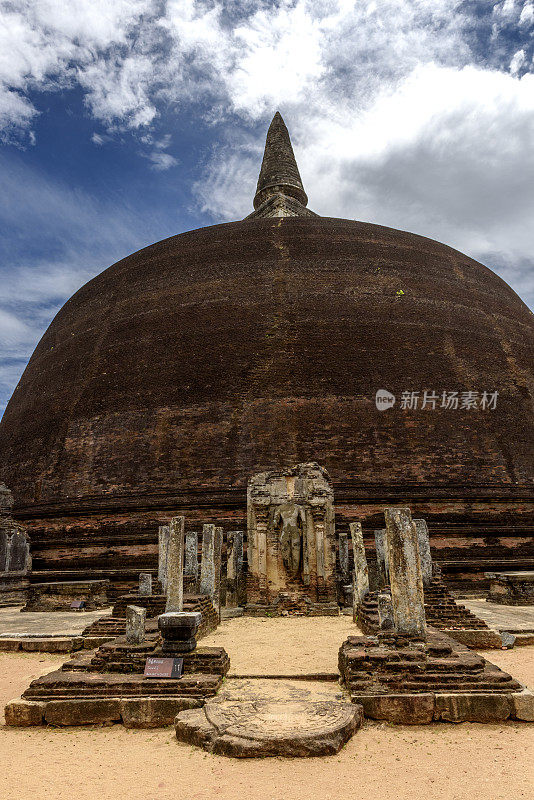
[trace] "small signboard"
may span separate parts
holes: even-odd
[[[179,657],[173,658],[168,658],[148,657],[145,664],[144,677],[151,678],[171,678],[175,679],[181,677],[183,673],[183,658]]]
[[[71,603],[70,608],[74,610],[83,610],[85,607],[85,601],[80,600],[76,600]]]

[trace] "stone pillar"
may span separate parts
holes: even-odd
[[[426,640],[426,624],[424,606],[423,584],[418,549],[418,539],[416,526],[412,520],[409,508],[385,508],[387,544],[389,560],[389,572],[395,627],[396,633]]]
[[[353,622],[356,623],[358,622],[358,593],[356,577],[355,571],[353,569],[352,574],[352,614]]]
[[[135,605],[128,605],[126,608],[126,641],[131,644],[140,644],[144,641],[145,635],[146,609]]]
[[[369,587],[368,570],[363,539],[363,534],[360,522],[350,523],[350,530],[353,548],[354,566],[354,571],[356,583],[357,601],[362,602],[365,597],[369,592]]]
[[[222,559],[223,527],[216,527],[215,530],[214,553],[214,565],[215,583],[213,599],[214,605],[218,613],[220,622],[221,614],[221,581]]]
[[[346,531],[339,532],[338,541],[339,554],[340,576],[341,584],[345,585],[350,582],[349,563],[349,557],[348,536]]]
[[[158,580],[162,587],[163,593],[166,593],[167,568],[168,550],[170,530],[168,525],[164,526],[160,526],[158,530]]]
[[[392,600],[389,592],[379,592],[378,597],[378,613],[380,629],[384,631],[393,631],[395,627],[394,622]]]
[[[167,601],[166,604],[166,612],[181,612],[183,609],[183,574],[184,552],[184,528],[185,518],[182,516],[172,517],[169,527],[169,535],[167,565],[166,584]]]
[[[211,597],[214,606],[220,617],[220,581],[223,529],[210,524],[203,525],[200,583],[200,594],[205,594]]]
[[[198,535],[196,531],[187,531],[185,535],[185,566],[184,571],[186,575],[193,579],[195,587],[196,587],[198,579]]]
[[[389,584],[389,558],[386,539],[386,530],[384,529],[374,531],[375,542],[378,573],[379,588],[383,588]]]
[[[215,526],[212,524],[204,524],[202,532],[202,544],[199,593],[213,597],[215,585],[214,550],[215,540]]]
[[[427,523],[424,519],[413,519],[417,532],[419,557],[421,568],[423,584],[425,587],[429,586],[432,576],[432,561]]]
[[[150,573],[139,573],[139,596],[148,596],[152,595],[152,577]]]
[[[243,553],[243,531],[229,531],[227,538],[227,581],[226,606],[232,608],[240,606],[240,583],[242,583]]]

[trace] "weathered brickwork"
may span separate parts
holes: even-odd
[[[328,470],[336,497],[336,521],[340,528],[357,518],[362,523],[366,545],[385,506],[410,506],[415,517],[428,520],[435,557],[459,589],[489,570],[533,568],[534,322],[531,313],[509,286],[487,268],[447,246],[419,236],[371,224],[316,216],[310,212],[285,125],[277,114],[270,129],[251,219],[191,231],[155,244],[125,258],[85,285],[65,304],[40,341],[0,422],[0,477],[14,490],[16,518],[30,527],[35,582],[109,577],[119,594],[132,585],[140,571],[156,571],[156,528],[178,513],[199,530],[207,522],[229,530],[244,529],[247,479],[253,474],[314,460]],[[496,409],[402,408],[402,393],[498,392]],[[393,408],[378,412],[374,394],[385,388],[398,398]]]

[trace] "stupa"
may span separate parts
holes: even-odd
[[[32,581],[110,578],[117,593],[135,584],[139,572],[156,568],[157,528],[179,512],[198,530],[206,519],[228,530],[245,529],[248,478],[253,475],[313,461],[325,466],[333,484],[337,532],[344,532],[350,520],[361,519],[369,546],[385,505],[405,504],[430,524],[434,556],[448,580],[459,588],[482,578],[487,569],[532,569],[534,518],[534,321],[531,312],[511,288],[491,270],[449,247],[418,235],[363,222],[319,216],[310,210],[285,123],[277,112],[270,126],[253,211],[245,220],[193,230],[151,245],[121,260],[85,285],[63,306],[40,341],[8,405],[0,426],[0,479],[14,492],[14,517],[28,528],[33,558]],[[381,407],[376,396],[391,398]]]

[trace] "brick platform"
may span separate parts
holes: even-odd
[[[430,627],[427,642],[414,641],[396,634],[373,636],[350,636],[339,650],[339,669],[344,684],[350,692],[352,701],[361,704],[367,717],[405,724],[425,724],[434,720],[496,722],[510,717],[534,722],[534,696],[512,677],[453,639]]]
[[[137,594],[128,594],[120,597],[114,605],[111,616],[103,617],[84,629],[83,636],[88,637],[108,636],[112,638],[125,635],[126,625],[126,607],[131,604],[147,609],[147,618],[154,618],[165,612],[166,595],[153,595],[145,596]],[[184,595],[184,601],[183,610],[188,612],[193,611],[199,611],[202,615],[202,620],[196,638],[200,639],[217,628],[218,624],[218,615],[208,595]]]
[[[516,572],[509,572],[487,573],[485,575],[490,581],[490,589],[487,597],[488,601],[503,605],[518,606],[534,605],[534,571],[520,571]]]
[[[27,612],[48,612],[71,611],[71,605],[73,601],[83,601],[85,605],[83,610],[91,611],[108,606],[107,589],[109,585],[109,580],[88,580],[86,581],[69,581],[32,584],[27,591],[27,601],[22,611]]]

